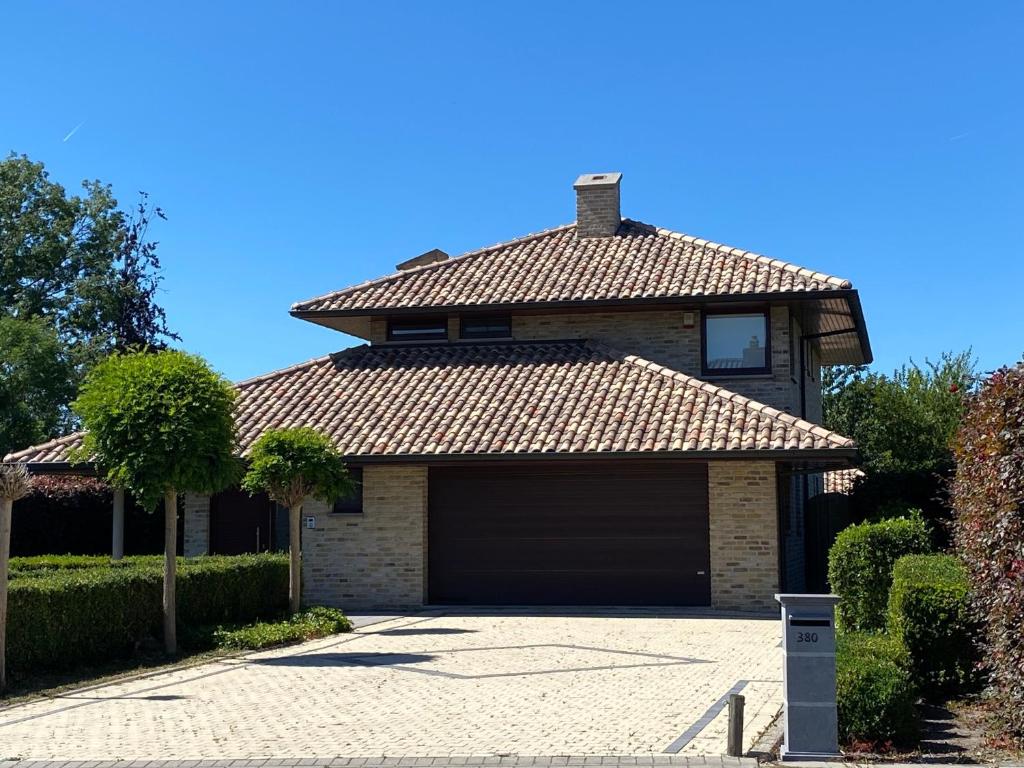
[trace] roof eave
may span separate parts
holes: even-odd
[[[836,289],[811,291],[761,292],[737,294],[705,294],[685,296],[644,297],[615,299],[584,299],[552,301],[506,302],[482,304],[457,304],[406,306],[386,306],[331,310],[310,310],[292,309],[289,314],[300,319],[312,320],[316,318],[424,314],[447,312],[479,312],[492,311],[553,310],[583,308],[628,308],[642,306],[696,306],[721,303],[752,303],[810,301],[823,299],[846,298],[856,301],[858,314],[860,307],[856,289]],[[859,324],[863,326],[863,315],[859,314]]]
[[[723,460],[834,460],[843,466],[848,466],[859,457],[856,447],[837,447],[824,449],[741,449],[658,451],[554,452],[524,453],[424,454],[377,454],[347,455],[343,457],[344,462],[361,465],[370,464],[443,463],[456,462],[505,461],[620,460],[663,460],[694,461]],[[29,462],[26,466],[31,474],[58,474],[95,475],[99,473],[93,463],[53,462]]]

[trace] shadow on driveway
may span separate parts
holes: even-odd
[[[256,665],[309,667],[324,666],[363,666],[370,667],[414,664],[428,662],[434,660],[436,656],[425,654],[368,652],[370,653],[318,653],[253,660],[248,662]]]
[[[479,630],[469,629],[441,627],[434,628],[403,628],[384,630],[369,633],[384,636],[403,636],[426,635],[449,635],[474,633]]]

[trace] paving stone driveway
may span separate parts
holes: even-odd
[[[748,744],[766,727],[781,705],[781,653],[777,620],[694,614],[633,611],[518,615],[513,611],[465,613],[431,612],[369,623],[351,634],[79,691],[0,710],[0,758],[99,759],[181,759],[393,756],[722,754],[725,750],[725,699],[731,691],[745,694]]]

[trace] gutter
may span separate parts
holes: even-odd
[[[618,451],[579,453],[519,453],[349,455],[342,456],[343,462],[357,466],[401,464],[449,465],[456,463],[498,462],[502,463],[580,461],[665,461],[683,463],[714,460],[744,460],[797,461],[814,460],[834,463],[835,468],[848,468],[858,456],[858,448],[850,447],[823,449],[765,449],[673,451]],[[96,466],[91,464],[73,464],[66,462],[36,462],[27,464],[29,472],[35,474],[97,475]]]

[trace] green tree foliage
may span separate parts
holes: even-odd
[[[160,279],[156,243],[147,240],[151,217],[164,218],[161,209],[150,206],[144,193],[132,212],[121,211],[110,187],[97,181],[83,182],[83,195],[73,195],[49,179],[43,165],[13,154],[0,162],[0,319],[36,322],[36,326],[12,326],[22,333],[50,337],[33,355],[19,358],[21,382],[46,382],[56,366],[66,386],[35,386],[23,401],[20,409],[32,408],[30,416],[9,413],[10,401],[0,400],[0,454],[52,437],[66,429],[74,388],[91,365],[112,351],[146,346],[161,347],[165,341],[178,338],[167,327],[165,313],[155,301]],[[17,432],[7,432],[5,425],[16,420],[22,425]],[[25,424],[34,426],[26,433]]]
[[[912,363],[897,370],[891,375],[873,372],[861,365],[825,369],[823,380],[823,401],[826,426],[856,440],[867,472],[939,471],[949,467],[952,456],[952,440],[963,412],[965,395],[972,390],[977,377],[974,359],[969,351],[956,354],[944,353],[938,362],[927,361],[923,367]]]
[[[971,398],[955,443],[957,467],[951,495],[955,510],[955,539],[958,551],[967,567],[972,586],[972,598],[985,630],[986,649],[985,658],[992,671],[992,678],[1005,701],[1004,712],[1017,734],[1024,735],[1024,633],[1021,626],[1024,615],[1024,361],[1011,368],[998,369]]]
[[[235,436],[233,413],[235,390],[200,357],[177,351],[165,350],[154,353],[115,353],[97,364],[89,373],[73,406],[86,430],[83,444],[75,456],[79,460],[94,460],[112,486],[126,489],[145,507],[153,507],[163,497],[165,513],[165,642],[169,653],[175,652],[174,593],[177,494],[185,491],[212,493],[223,489],[238,479],[240,465],[233,455]]]
[[[288,508],[290,533],[290,608],[293,613],[298,611],[301,603],[301,535],[300,518],[303,501],[309,496],[329,503],[340,497],[351,495],[355,491],[355,486],[336,449],[327,437],[310,428],[269,429],[254,444],[250,452],[250,465],[241,485],[251,493],[267,492],[270,498]]]
[[[911,363],[888,375],[871,371],[864,366],[827,368],[823,372],[824,423],[827,427],[854,439],[860,450],[866,476],[856,487],[853,496],[855,515],[872,519],[904,515],[908,509],[920,509],[928,520],[935,523],[934,530],[938,543],[942,544],[950,511],[945,496],[945,484],[953,468],[952,441],[964,409],[964,399],[977,385],[976,361],[968,351],[957,354],[944,353],[938,362],[926,361],[924,367]]]
[[[50,324],[43,318],[37,317],[24,319],[0,316],[0,455],[59,433],[68,426],[66,409],[62,408],[74,395],[74,368],[61,341]]]

